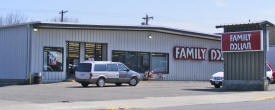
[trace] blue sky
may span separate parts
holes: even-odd
[[[9,13],[13,13],[18,12],[24,14],[24,16],[28,17],[29,21],[49,21],[60,15],[58,13],[61,9],[70,11],[65,16],[75,19],[78,19],[79,23],[96,24],[126,25],[139,25],[143,21],[141,18],[148,14],[155,17],[150,23],[151,25],[162,26],[182,29],[207,33],[212,33],[221,32],[221,30],[216,29],[215,26],[220,24],[237,23],[246,23],[249,19],[252,21],[268,20],[271,22],[275,23],[275,0],[1,0],[0,15],[3,16]]]

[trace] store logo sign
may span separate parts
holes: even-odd
[[[223,61],[224,60],[223,55],[221,51],[221,49],[210,49],[209,52],[209,61]]]
[[[183,47],[178,46],[174,47],[173,51],[174,59],[177,60],[205,60],[205,59],[207,48],[190,47]]]
[[[222,51],[225,52],[239,52],[256,51],[263,51],[263,31],[247,31],[249,32],[244,32],[226,33],[222,34]]]

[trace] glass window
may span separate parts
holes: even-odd
[[[85,60],[89,60],[100,61],[106,60],[107,59],[103,57],[106,57],[106,53],[107,49],[106,51],[107,47],[106,49],[107,45],[105,44],[100,44],[90,43],[86,43],[85,46]]]
[[[271,71],[270,67],[267,65],[266,66],[266,71]]]
[[[152,70],[155,72],[153,73],[159,73],[168,74],[169,70],[168,63],[169,65],[169,54],[167,53],[152,53],[151,56],[149,52],[140,52],[122,51],[112,51],[112,61],[117,62],[121,62],[125,64],[126,66],[135,71],[142,73]],[[120,70],[120,65],[119,68]],[[151,70],[150,68],[151,66]]]
[[[169,70],[168,64],[169,62],[169,58],[168,54],[162,53],[152,53],[152,69],[154,73],[159,73],[168,74]]]
[[[127,71],[128,69],[125,65],[121,64],[119,64],[118,67],[119,67],[119,71]]]
[[[76,71],[81,72],[91,72],[91,66],[93,66],[89,63],[81,63],[77,66]]]
[[[107,70],[110,71],[118,71],[118,69],[117,64],[107,64]]]
[[[106,71],[106,64],[95,64],[94,69],[94,71]]]
[[[150,70],[150,53],[146,52],[138,52],[122,51],[113,51],[112,54],[112,61],[117,62],[121,62],[125,64],[126,66],[135,71],[143,73]]]
[[[86,43],[85,46],[85,60],[90,60],[88,59],[93,58],[94,60],[95,56],[95,44],[91,43]]]
[[[59,47],[44,47],[43,50],[43,71],[63,71],[63,48]]]
[[[142,52],[138,52],[137,55],[137,62],[138,68],[137,66],[137,71],[144,73],[148,71],[150,71],[150,54],[148,53]]]

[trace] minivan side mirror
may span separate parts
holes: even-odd
[[[129,72],[131,70],[128,69],[125,71]]]

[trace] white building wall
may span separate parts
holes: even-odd
[[[15,27],[1,28],[0,31],[0,76],[0,80],[3,79],[26,79],[27,77],[27,50],[28,52],[27,45],[27,29],[25,26],[21,26],[19,27]]]
[[[39,29],[38,32],[32,32],[32,43],[33,41],[32,50],[32,72],[41,72],[43,64],[43,46],[58,47],[64,47],[64,72],[43,72],[43,79],[49,81],[53,81],[64,80],[66,77],[66,52],[67,54],[66,45],[66,41],[90,42],[93,43],[108,43],[108,60],[112,60],[112,50],[135,51],[150,52],[154,52],[169,53],[169,73],[165,79],[168,80],[209,80],[210,76],[215,72],[219,71],[223,66],[222,62],[208,62],[208,53],[205,61],[175,61],[173,58],[173,46],[198,47],[207,48],[208,50],[212,48],[220,48],[220,41],[204,39],[190,37],[170,34],[157,32],[147,31],[130,31],[108,30],[97,30],[63,29]],[[153,39],[148,39],[148,35],[152,35]]]

